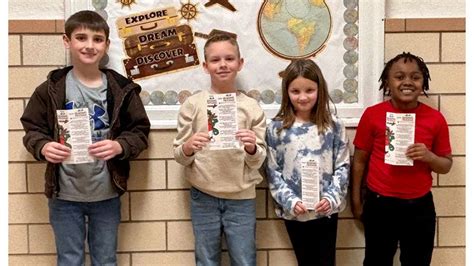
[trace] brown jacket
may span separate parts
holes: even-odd
[[[143,105],[139,96],[140,86],[127,79],[115,71],[108,69],[101,69],[106,75],[108,84],[107,95],[108,112],[110,119],[110,138],[119,142],[123,149],[123,153],[106,162],[115,188],[120,195],[126,191],[130,168],[129,160],[137,157],[141,151],[147,148],[150,123]],[[58,132],[56,114],[56,110],[64,108],[65,100],[65,82],[67,73],[73,67],[68,67],[50,72],[47,80],[37,87],[30,99],[21,118],[21,122],[26,133],[23,139],[24,147],[38,160],[46,160],[40,151],[47,142],[58,141]],[[48,198],[55,196],[59,190],[58,181],[58,173],[59,165],[48,162],[45,174],[45,193]]]

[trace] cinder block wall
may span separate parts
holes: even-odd
[[[35,87],[43,81],[50,70],[64,66],[66,61],[66,53],[62,44],[61,34],[64,21],[47,20],[35,21],[34,20],[9,21],[9,195],[9,265],[55,265],[54,237],[48,221],[47,200],[43,194],[43,175],[45,164],[35,161],[22,146],[23,131],[19,119],[26,104]],[[437,226],[434,252],[432,265],[465,265],[465,40],[465,18],[459,19],[393,19],[385,21],[385,62],[402,51],[409,51],[424,58],[428,65],[432,76],[429,98],[421,97],[422,101],[443,112],[449,124],[454,160],[453,170],[447,175],[433,175],[433,190],[437,212]],[[133,162],[129,190],[122,198],[122,222],[119,229],[119,265],[194,265],[193,236],[191,227],[188,184],[182,179],[180,166],[173,160],[172,145],[176,130],[152,130],[150,137],[150,148]],[[265,183],[259,185],[257,193],[257,231],[258,265],[296,265],[289,240],[283,224],[273,213],[271,198]],[[361,225],[353,219],[350,210],[346,209],[340,217],[337,245],[337,265],[362,265],[364,250],[364,239]],[[349,136],[353,139],[355,128],[349,128]],[[229,265],[228,255],[224,253],[224,265]]]

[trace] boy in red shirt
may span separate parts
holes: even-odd
[[[355,150],[352,168],[352,212],[357,219],[361,219],[364,225],[366,246],[364,265],[393,265],[393,258],[399,243],[401,252],[400,257],[402,265],[430,265],[435,232],[436,215],[431,192],[432,179],[431,172],[443,174],[448,173],[452,165],[451,150],[446,120],[440,112],[418,101],[418,97],[429,89],[429,72],[427,66],[420,57],[407,53],[401,53],[387,63],[380,78],[384,95],[390,95],[391,99],[367,108],[360,120],[354,141]],[[414,143],[407,148],[406,157],[413,160],[413,166],[390,165],[384,162],[386,139],[386,112],[415,114]],[[361,186],[364,176],[367,183],[367,192],[362,207]]]

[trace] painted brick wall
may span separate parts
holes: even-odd
[[[43,194],[43,175],[45,164],[36,162],[21,145],[23,133],[19,119],[26,104],[35,87],[43,81],[50,70],[64,66],[67,57],[62,42],[63,21],[45,20],[38,21],[23,20],[9,22],[9,173],[9,265],[55,265],[54,237],[48,221],[47,201]],[[422,101],[443,112],[449,124],[454,160],[453,170],[447,175],[433,175],[433,190],[437,211],[437,226],[434,252],[432,265],[465,265],[465,28],[465,18],[459,19],[387,19],[385,26],[385,61],[402,51],[409,51],[424,58],[431,72],[432,78],[429,99],[421,98]],[[119,238],[119,265],[194,265],[193,237],[190,219],[188,185],[181,177],[182,168],[173,160],[172,141],[176,134],[176,130],[152,130],[150,137],[150,148],[133,162],[129,190],[122,198],[122,220]],[[257,233],[258,265],[296,265],[289,240],[283,224],[273,213],[271,198],[264,182],[257,187]],[[361,224],[353,219],[350,210],[346,209],[340,216],[337,246],[337,265],[362,265],[364,241]],[[231,265],[225,252],[223,256],[224,265]],[[349,135],[352,141],[355,132],[355,128],[349,128]]]

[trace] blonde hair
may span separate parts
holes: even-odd
[[[240,52],[238,43],[236,39],[232,36],[228,34],[219,33],[217,34],[211,35],[211,36],[206,42],[204,46],[204,57],[207,62],[207,56],[206,51],[209,45],[213,43],[227,41],[237,48],[238,59],[239,57],[240,59]]]

